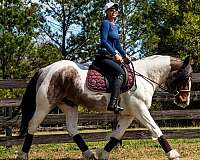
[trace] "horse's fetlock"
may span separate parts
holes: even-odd
[[[96,159],[99,160],[108,160],[109,158],[109,152],[108,152],[103,149],[101,149],[97,148],[96,151]]]
[[[82,153],[84,159],[87,160],[95,160],[96,159],[93,152],[90,150],[86,150],[86,151]]]
[[[26,153],[22,151],[17,151],[16,154],[16,159],[19,160],[28,160],[28,153]]]

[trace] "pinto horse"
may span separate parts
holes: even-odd
[[[33,76],[28,85],[21,104],[22,112],[21,130],[21,135],[25,135],[24,143],[21,150],[17,154],[17,158],[22,159],[28,159],[28,155],[32,142],[33,136],[39,126],[49,112],[57,105],[66,115],[66,126],[68,132],[81,151],[84,158],[87,159],[95,159],[108,160],[110,152],[118,143],[133,120],[135,118],[145,126],[152,134],[153,139],[158,140],[166,155],[171,160],[179,160],[179,153],[174,149],[170,145],[160,129],[151,116],[149,110],[155,90],[161,86],[165,87],[168,92],[174,94],[174,100],[177,105],[184,108],[190,103],[191,76],[192,68],[188,56],[183,62],[179,59],[168,56],[155,55],[139,60],[133,62],[136,73],[136,84],[137,88],[132,88],[120,95],[120,101],[119,105],[123,107],[124,111],[120,112],[118,116],[118,123],[116,129],[110,134],[110,139],[103,149],[97,149],[96,154],[91,151],[84,140],[78,132],[77,126],[78,118],[78,105],[81,104],[89,109],[98,111],[105,112],[110,98],[110,93],[97,92],[89,90],[86,84],[86,80],[88,69],[87,65],[80,64],[67,60],[58,61],[46,67],[41,69]]]

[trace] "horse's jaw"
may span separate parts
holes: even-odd
[[[190,104],[179,104],[176,102],[174,102],[176,105],[184,109],[185,108]]]

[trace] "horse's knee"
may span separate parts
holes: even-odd
[[[40,124],[36,123],[30,122],[28,128],[28,133],[34,135],[35,132],[37,132],[37,129],[39,125]]]
[[[29,122],[28,129],[28,133],[30,134],[34,134],[37,130],[38,127],[44,119],[49,112],[50,110],[50,106],[49,108],[45,108],[39,109],[37,108],[35,113],[34,114],[32,118]]]
[[[116,126],[115,130],[113,130],[113,131],[110,135],[109,137],[114,137],[119,140],[120,140],[123,135],[124,135],[125,131],[131,123],[133,119],[133,116],[121,116],[118,118],[118,122]]]
[[[70,136],[72,136],[72,137],[78,134],[78,130],[77,123],[76,121],[73,121],[73,119],[69,119],[69,117],[66,117],[66,128]]]
[[[64,114],[66,114],[66,127],[69,134],[69,135],[73,137],[74,136],[78,134],[78,129],[77,125],[78,121],[78,113],[77,108],[69,108],[68,112]]]

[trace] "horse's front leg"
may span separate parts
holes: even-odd
[[[60,105],[59,104],[59,108],[63,111],[66,116],[66,127],[69,134],[73,139],[74,141],[82,152],[84,159],[92,160],[96,158],[95,157],[92,151],[90,151],[86,143],[79,133],[78,134],[78,129],[77,125],[78,121],[78,107],[76,106],[71,106],[64,104]]]
[[[140,106],[136,107],[135,106],[133,110],[135,115],[135,116],[144,126],[148,128],[151,133],[152,133],[153,139],[158,140],[158,141],[165,152],[168,158],[168,159],[173,160],[179,160],[180,155],[179,154],[176,150],[172,149],[171,145],[170,145],[165,137],[164,137],[162,132],[151,116],[149,111],[145,104],[141,104]]]
[[[108,160],[109,158],[109,154],[112,150],[120,141],[122,136],[124,135],[125,131],[131,123],[133,119],[133,116],[129,115],[119,115],[118,118],[118,122],[116,128],[110,135],[110,139],[108,143],[107,143],[103,149],[97,149],[96,153],[97,159],[104,160]]]

